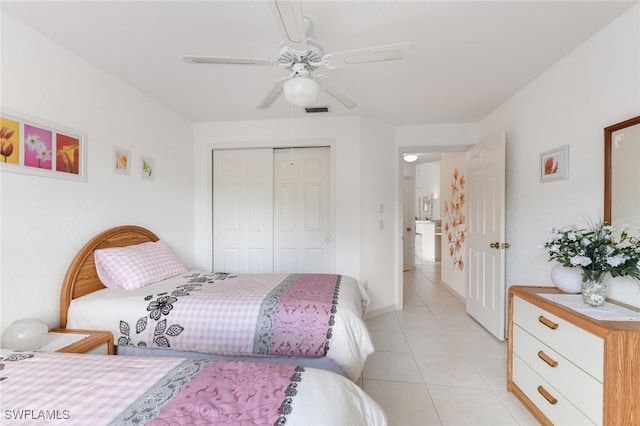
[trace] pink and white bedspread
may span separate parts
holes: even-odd
[[[32,352],[9,352],[0,350],[1,423],[24,425],[64,424],[71,425],[242,425],[386,425],[386,416],[379,406],[356,385],[340,375],[322,370],[278,363],[172,358],[160,358]]]
[[[364,310],[368,301],[366,293],[352,277],[324,274],[226,274],[195,271],[131,291],[104,289],[73,300],[69,308],[67,328],[108,330],[113,333],[117,344],[149,348],[159,348],[228,356],[257,356],[309,358],[325,357],[336,364],[354,381],[359,377],[367,357],[373,352],[373,345],[363,320]]]

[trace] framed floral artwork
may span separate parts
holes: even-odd
[[[126,175],[130,175],[130,168],[131,170],[130,160],[131,156],[130,151],[119,147],[114,147],[113,154],[113,171],[118,174]]]
[[[140,169],[141,174],[141,178],[145,180],[154,180],[155,176],[155,162],[153,158],[148,156],[141,156],[141,160],[140,164],[141,170]]]
[[[66,179],[82,181],[86,181],[86,147],[87,135],[82,132],[51,122],[4,108],[0,113],[0,171]]]
[[[548,182],[563,179],[567,179],[569,175],[569,145],[564,145],[564,146],[540,153],[540,182]]]

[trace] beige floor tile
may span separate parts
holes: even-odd
[[[389,422],[389,426],[410,426],[441,425],[436,410],[429,396],[425,385],[416,383],[405,383],[371,380],[364,380],[364,390],[369,395],[380,405],[387,415]]]
[[[506,390],[507,374],[507,362],[506,358],[502,359],[492,358],[470,357],[469,359],[474,366],[480,373],[483,378],[492,389],[497,389]]]
[[[470,334],[463,335],[459,334],[451,334],[452,339],[454,339],[458,345],[467,356],[474,357],[494,358],[503,359],[507,358],[507,341],[500,341],[488,332],[484,333]]]
[[[366,323],[368,329],[371,330],[403,331],[401,325],[395,313],[396,312],[392,312],[366,319],[365,323]]]
[[[518,425],[517,421],[506,408],[494,392],[484,389],[456,386],[426,385],[431,396],[443,426],[490,426],[509,426]]]
[[[434,384],[463,386],[478,387],[488,389],[489,386],[466,356],[414,354],[416,362],[426,384]]]
[[[539,423],[520,401],[511,393],[504,390],[496,390],[495,392],[501,401],[517,421],[519,426],[539,426]]]
[[[423,383],[418,367],[411,353],[395,352],[376,351],[368,358],[363,371],[363,378],[367,379],[386,380],[404,382]]]
[[[412,352],[416,354],[449,355],[456,355],[460,356],[464,354],[453,339],[448,335],[441,332],[438,334],[428,331],[424,332],[420,331],[406,331],[406,337]],[[434,322],[439,328],[439,330],[442,330],[438,322]]]
[[[411,352],[407,339],[402,331],[378,330],[370,330],[370,334],[376,351]]]
[[[369,318],[366,322],[377,350],[367,360],[359,383],[381,406],[387,414],[390,426],[466,426],[499,425],[533,426],[539,424],[523,405],[510,393],[506,392],[506,343],[498,340],[466,313],[465,304],[440,282],[440,263],[428,262],[416,265],[416,270],[404,273],[404,310]]]
[[[433,313],[441,323],[444,329],[451,334],[472,334],[487,335],[487,331],[477,322],[465,313],[465,316],[457,317],[439,315],[437,311]]]

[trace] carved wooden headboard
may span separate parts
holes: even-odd
[[[152,232],[139,226],[127,225],[109,229],[98,234],[82,247],[69,266],[62,285],[60,300],[60,327],[66,327],[68,308],[72,300],[95,291],[105,288],[97,274],[94,258],[94,250],[113,247],[121,247],[149,242],[154,242],[160,239]]]

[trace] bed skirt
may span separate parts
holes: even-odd
[[[203,353],[176,350],[161,348],[155,348],[121,345],[115,345],[115,355],[134,356],[165,357],[174,357],[198,359],[222,359],[233,360],[256,361],[291,364],[328,370],[347,377],[345,371],[337,364],[325,357],[319,358],[288,358],[265,356],[258,357],[248,356],[225,356]]]

